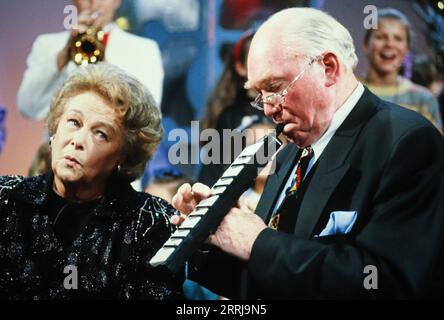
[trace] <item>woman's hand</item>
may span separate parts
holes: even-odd
[[[180,216],[173,216],[170,222],[177,226],[181,225],[185,218],[192,212],[199,202],[211,196],[211,189],[207,186],[201,183],[195,183],[192,187],[189,183],[185,183],[178,189],[177,193],[173,196],[172,201],[172,206],[180,212]]]

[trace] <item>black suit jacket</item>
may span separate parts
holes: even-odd
[[[382,101],[366,89],[362,97],[343,123],[338,129],[320,157],[299,207],[298,216],[293,234],[274,231],[268,228],[261,232],[254,244],[250,260],[245,264],[214,249],[208,254],[199,253],[193,260],[192,277],[212,289],[232,297],[293,299],[298,298],[421,297],[443,295],[444,187],[444,139],[431,123],[418,114],[401,107]],[[276,173],[270,176],[256,211],[264,220],[268,220],[284,184],[287,179],[300,152],[296,146],[289,144],[277,156]],[[357,211],[358,216],[350,233],[316,237],[325,226],[332,211]],[[370,265],[376,267],[377,273],[371,271],[372,283],[377,289],[365,289],[364,282],[369,274],[365,267]]]

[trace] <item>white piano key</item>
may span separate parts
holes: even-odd
[[[223,176],[230,177],[234,177],[238,175],[242,170],[245,167],[243,166],[231,166],[224,172]]]
[[[189,234],[190,230],[185,229],[181,229],[180,226],[173,234],[172,236],[177,237],[185,237]]]
[[[218,195],[214,195],[209,198],[203,200],[197,205],[197,209],[198,208],[204,207],[211,206],[216,202],[219,197]]]
[[[202,218],[198,217],[188,216],[184,221],[181,226],[181,228],[192,228],[196,226],[197,224],[201,219]]]
[[[254,144],[246,147],[241,153],[239,156],[253,156],[259,149],[264,143],[264,141],[260,141],[260,142]]]
[[[230,178],[222,176],[216,183],[213,187],[214,189],[214,187],[223,186],[227,186],[231,184],[233,182],[234,178],[230,177]]]
[[[154,267],[158,266],[164,263],[165,263],[168,258],[175,250],[175,248],[170,247],[166,248],[162,247],[151,259],[150,261],[150,265]]]
[[[245,157],[240,156],[231,164],[234,165],[243,164],[247,164],[251,161],[252,157],[250,156],[243,156]]]
[[[196,209],[198,210],[193,211],[189,216],[189,217],[193,216],[200,217],[206,214],[206,212],[210,209],[208,208],[203,208],[197,207]]]
[[[214,195],[218,195],[224,192],[227,188],[227,186],[215,186],[214,188],[213,186],[212,192]]]
[[[184,239],[176,238],[171,238],[171,236],[163,246],[175,246],[177,247],[183,240]]]

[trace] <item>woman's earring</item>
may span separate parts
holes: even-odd
[[[117,167],[117,172],[119,175],[121,171],[121,167],[120,163]]]
[[[52,143],[54,139],[55,135],[52,135],[49,140],[49,145],[51,146]]]

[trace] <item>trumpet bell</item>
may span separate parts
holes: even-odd
[[[86,65],[91,63],[93,64],[104,59],[104,46],[102,42],[104,34],[102,30],[97,31],[97,32],[89,28],[86,32],[82,33],[73,34],[72,40],[70,48],[70,59],[78,65]]]

